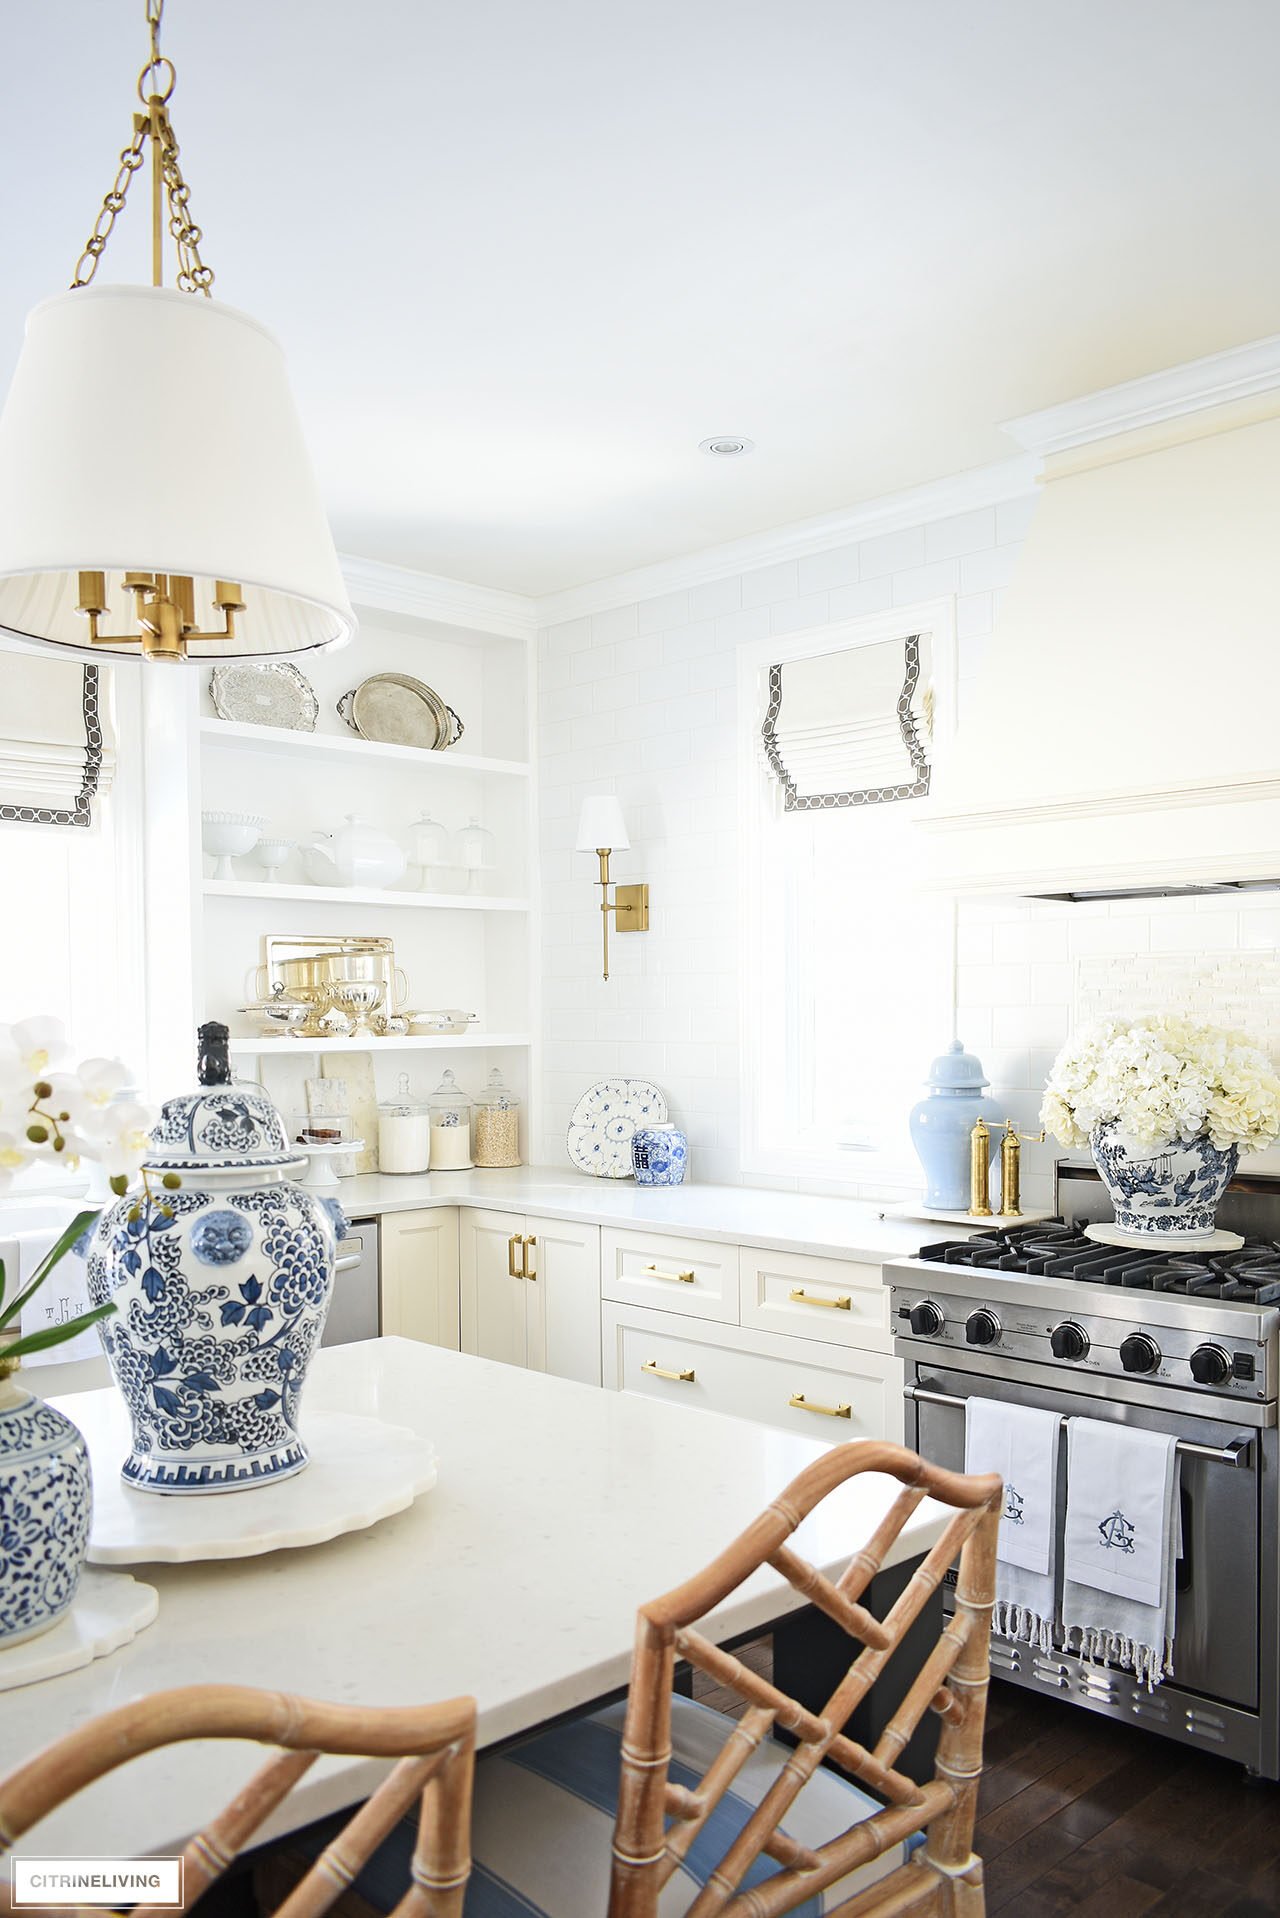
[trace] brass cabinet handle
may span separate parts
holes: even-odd
[[[536,1247],[537,1243],[536,1235],[528,1235],[523,1240],[524,1250],[522,1262],[522,1276],[529,1280],[536,1280],[537,1272],[530,1264],[529,1255],[531,1249]]]
[[[792,1302],[799,1302],[821,1307],[847,1311],[851,1310],[851,1295],[840,1295],[834,1298],[829,1298],[816,1295],[809,1295],[803,1287],[791,1289],[789,1297]]]
[[[511,1235],[508,1240],[509,1256],[508,1274],[514,1278],[520,1278],[524,1276],[523,1261],[518,1265],[516,1261],[517,1248],[523,1248],[524,1240],[520,1235]]]
[[[803,1393],[795,1393],[789,1400],[790,1407],[821,1415],[850,1420],[851,1416],[851,1405],[846,1403],[830,1406],[816,1402],[808,1401]]]
[[[688,1283],[694,1283],[696,1275],[693,1270],[670,1272],[659,1269],[655,1264],[651,1264],[644,1268],[646,1274],[661,1279],[673,1282]]]
[[[662,1368],[654,1361],[643,1362],[640,1369],[644,1372],[673,1382],[695,1382],[695,1373],[693,1369],[679,1370],[674,1371]]]

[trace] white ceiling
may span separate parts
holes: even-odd
[[[339,545],[346,551],[523,592],[546,592],[815,514],[1010,454],[998,420],[1280,329],[1279,6],[1268,0],[635,0],[169,0],[164,42],[180,70],[173,115],[219,296],[273,324],[284,340]],[[0,370],[16,356],[25,307],[66,283],[124,141],[145,40],[142,0],[7,1],[0,22]],[[142,205],[124,214],[103,277],[147,277]],[[153,421],[159,458],[199,458],[199,401],[188,421]],[[696,451],[700,438],[729,431],[758,442],[749,459],[716,461]]]

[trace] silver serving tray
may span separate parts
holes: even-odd
[[[339,699],[336,710],[360,737],[381,743],[414,746],[427,751],[442,750],[457,743],[464,731],[462,721],[431,687],[411,676],[395,673],[374,674]]]
[[[235,663],[214,667],[210,680],[211,699],[218,716],[226,721],[263,725],[310,732],[315,730],[320,705],[313,687],[299,669],[287,661],[257,663]]]

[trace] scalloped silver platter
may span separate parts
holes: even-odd
[[[313,688],[301,671],[288,661],[236,663],[214,667],[210,680],[210,695],[217,715],[224,720],[308,732],[315,730],[320,704]]]
[[[351,723],[362,738],[383,743],[414,746],[430,751],[438,750],[449,742],[450,728],[447,707],[433,689],[411,676],[393,673],[371,675],[355,689],[350,702]]]
[[[669,1116],[665,1096],[653,1083],[642,1079],[617,1077],[596,1083],[580,1098],[572,1113],[566,1141],[569,1158],[579,1170],[600,1177],[619,1179],[634,1176],[630,1142],[639,1126],[666,1122]]]

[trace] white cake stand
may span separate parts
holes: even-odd
[[[159,1600],[156,1590],[126,1574],[85,1568],[74,1601],[66,1615],[49,1631],[0,1651],[0,1692],[74,1671],[124,1646],[156,1618]]]
[[[94,1504],[88,1554],[90,1564],[172,1563],[245,1557],[316,1544],[373,1524],[404,1509],[437,1482],[435,1446],[409,1428],[345,1412],[303,1413],[301,1430],[312,1456],[302,1472],[271,1484],[206,1495],[170,1495],[139,1491],[121,1481],[120,1470],[132,1443],[125,1401],[114,1387],[55,1401],[86,1437],[93,1472]]]
[[[1128,1232],[1112,1224],[1093,1224],[1085,1227],[1085,1237],[1106,1245],[1150,1250],[1154,1254],[1176,1255],[1179,1251],[1238,1250],[1245,1242],[1243,1236],[1224,1229],[1215,1229],[1208,1233],[1159,1235]]]

